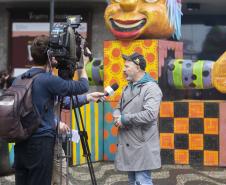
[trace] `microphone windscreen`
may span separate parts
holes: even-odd
[[[115,83],[111,85],[111,87],[115,92],[119,87],[120,86],[116,83]]]
[[[105,96],[112,96],[114,93],[119,87],[120,86],[116,83],[112,84],[111,86],[107,86],[105,89],[104,97]],[[103,99],[101,98],[96,102],[103,102]]]

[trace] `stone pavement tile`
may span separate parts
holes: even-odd
[[[154,171],[152,174],[154,185],[226,185],[226,168],[208,167],[194,167],[186,165],[164,165],[161,169]],[[119,172],[115,170],[113,162],[97,162],[93,164],[94,170],[98,185],[128,185],[126,173]],[[69,169],[69,177],[71,184],[76,185],[91,185],[90,174],[88,169],[88,165],[84,164],[79,166],[71,167]],[[0,185],[15,185],[14,175],[10,175],[12,176],[8,176],[0,178]]]
[[[186,165],[164,165],[161,169],[157,170],[152,173],[153,181],[155,185],[226,185],[226,168],[206,167],[193,167]],[[112,162],[98,162],[93,164],[98,185],[128,185],[127,181],[127,177],[126,173],[119,172],[115,170]],[[82,165],[70,168],[70,179],[78,184],[85,185],[91,185],[90,176],[87,165]]]
[[[11,176],[0,177],[0,185],[15,185],[15,179],[14,175],[9,175]]]

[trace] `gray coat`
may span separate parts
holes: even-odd
[[[160,148],[159,138],[158,123],[158,117],[162,93],[157,83],[153,82],[148,82],[146,83],[137,85],[133,88],[126,86],[121,99],[118,109],[116,109],[114,113],[117,113],[118,110],[122,116],[123,127],[119,128],[118,135],[117,151],[115,161],[115,165],[117,170],[124,171],[139,171],[157,169],[161,167]]]

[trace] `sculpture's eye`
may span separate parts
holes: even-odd
[[[154,3],[158,1],[159,0],[145,0],[145,2],[150,3]]]

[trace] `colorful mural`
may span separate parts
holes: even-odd
[[[114,108],[117,106],[118,102],[114,102],[113,101],[109,102],[105,102],[104,105],[104,132],[104,160],[114,160],[116,151],[117,149],[116,143],[117,139],[118,128],[114,126],[113,117],[112,113]]]
[[[183,46],[181,42],[166,41],[160,40],[137,40],[135,41],[105,41],[104,44],[104,87],[106,87],[110,84],[117,83],[119,84],[119,88],[114,95],[108,98],[108,101],[118,101],[120,97],[123,88],[127,83],[123,75],[123,69],[124,61],[120,55],[124,54],[128,55],[134,52],[139,52],[137,53],[143,54],[147,62],[146,72],[148,72],[154,79],[158,81],[159,77],[167,71],[164,69],[167,65],[166,61],[169,57],[171,59],[176,57],[181,58],[183,57]],[[167,81],[167,79],[163,79],[162,81]],[[167,51],[171,51],[172,55]]]
[[[121,56],[123,54],[129,55],[136,51],[137,52],[143,54],[147,61],[147,70],[150,75],[155,79],[157,80],[158,78],[158,41],[156,40],[137,40],[132,42],[120,41],[105,41],[104,44],[104,87],[106,87],[110,85],[108,84],[118,83],[119,87],[119,88],[115,93],[113,96],[109,97],[108,101],[118,101],[121,95],[121,93],[123,88],[127,83],[123,75],[123,69],[124,61]]]
[[[96,161],[103,160],[103,108],[103,103],[91,103],[81,107],[81,112],[83,119],[86,132],[87,130],[88,138],[88,143],[91,154],[91,159],[92,161]],[[72,163],[73,165],[86,163],[86,159],[83,155],[83,151],[82,147],[81,142],[77,143],[73,143],[72,146]],[[72,130],[77,129],[77,125],[75,121],[75,116],[73,111],[72,118]],[[70,114],[68,114],[65,119],[70,120],[69,118]],[[81,120],[80,123],[80,128],[82,128],[81,124]],[[79,115],[78,112],[77,110],[77,115]],[[80,121],[80,116],[79,119]]]

